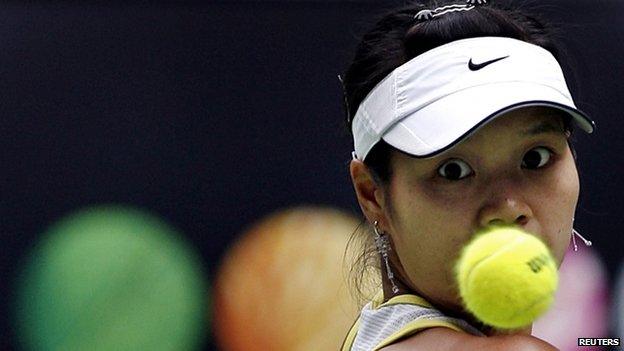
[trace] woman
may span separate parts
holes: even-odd
[[[553,346],[530,335],[531,326],[521,330],[500,331],[483,324],[463,309],[454,278],[453,265],[461,249],[478,230],[492,224],[517,225],[541,238],[550,248],[559,265],[573,235],[573,218],[579,195],[579,179],[570,138],[575,126],[591,134],[595,124],[575,107],[557,59],[559,53],[546,26],[537,19],[517,11],[470,1],[466,3],[418,4],[398,9],[385,16],[363,38],[343,81],[348,116],[347,123],[355,141],[350,173],[358,202],[374,234],[366,233],[371,241],[376,239],[377,256],[381,258],[382,292],[366,305],[344,343],[343,350],[553,350]]]

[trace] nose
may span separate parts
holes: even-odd
[[[524,227],[532,216],[532,213],[530,208],[525,202],[520,199],[512,197],[503,197],[505,198],[488,203],[480,212],[479,217],[479,222],[481,226],[486,226],[495,224],[502,225],[509,225],[514,224]]]

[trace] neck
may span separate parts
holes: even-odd
[[[488,337],[492,336],[515,335],[531,335],[532,331],[532,324],[520,329],[505,330],[492,327],[484,324],[472,316],[471,314],[459,312],[457,308],[448,308],[435,304],[435,302],[430,300],[425,296],[417,292],[415,292],[402,282],[401,278],[395,279],[395,283],[399,289],[399,292],[395,294],[392,290],[392,284],[386,279],[382,279],[382,285],[384,296],[383,302],[388,301],[392,297],[404,294],[413,294],[415,293],[421,297],[426,299],[443,313],[456,318],[461,318],[479,330]]]
[[[442,308],[439,308],[442,312],[452,317],[459,318],[464,320],[487,336],[489,337],[493,336],[516,335],[525,335],[530,336],[532,332],[532,324],[522,328],[514,329],[499,329],[485,324],[476,318],[471,314],[463,310],[459,311],[458,309],[446,310]]]
[[[444,306],[431,299],[427,296],[413,289],[403,281],[404,272],[399,264],[398,268],[391,259],[391,269],[395,269],[394,282],[398,288],[398,292],[394,294],[392,284],[389,279],[385,265],[381,262],[382,287],[384,296],[383,301],[384,303],[393,297],[404,294],[416,294],[425,299],[443,313],[453,317],[460,318],[464,320],[479,330],[487,336],[512,335],[531,335],[532,331],[532,324],[520,329],[506,330],[497,329],[493,327],[484,324],[462,309],[461,306]]]

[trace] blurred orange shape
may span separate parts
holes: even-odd
[[[357,316],[360,308],[348,291],[343,258],[349,237],[358,228],[358,220],[336,209],[304,207],[285,210],[269,216],[247,230],[227,253],[217,275],[214,292],[214,330],[220,349],[227,351],[278,350],[282,351],[307,350],[335,350],[339,348],[349,328]]]

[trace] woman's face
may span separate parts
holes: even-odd
[[[390,234],[395,252],[394,265],[398,265],[406,283],[413,289],[439,305],[454,309],[460,306],[453,276],[453,265],[461,249],[478,229],[492,223],[518,224],[526,230],[540,237],[549,245],[556,260],[559,265],[569,244],[579,191],[578,175],[574,159],[568,146],[561,115],[550,108],[532,107],[511,112],[492,121],[461,143],[434,158],[418,159],[396,152],[392,157],[393,176],[385,192],[388,198],[383,208],[383,230]]]

